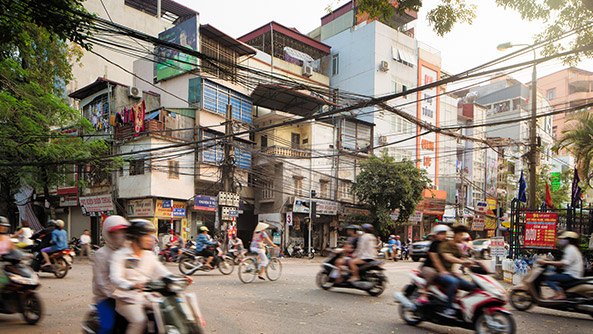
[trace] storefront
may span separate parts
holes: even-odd
[[[102,195],[83,197],[79,198],[82,214],[90,217],[90,225],[92,241],[94,243],[99,243],[99,237],[101,233],[102,222],[104,218],[110,215],[113,215],[115,210],[113,204],[111,194]]]
[[[338,214],[338,203],[330,201],[313,199],[316,204],[316,214],[311,225],[311,230],[312,247],[322,250],[333,245],[337,244]],[[289,230],[290,241],[308,247],[308,225],[305,220],[309,217],[309,203],[308,199],[300,198],[295,198],[292,209],[293,215],[293,222],[294,228]]]

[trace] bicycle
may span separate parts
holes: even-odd
[[[247,284],[253,282],[258,274],[261,267],[256,258],[250,257],[243,260],[240,264],[238,270],[239,279],[240,279],[242,283]],[[275,254],[273,257],[270,253],[270,248],[276,253],[279,251],[271,247],[266,247],[267,251],[267,256],[269,260],[268,266],[266,268],[265,273],[267,278],[271,281],[275,281],[279,279],[282,271],[282,264],[277,257],[279,255]]]

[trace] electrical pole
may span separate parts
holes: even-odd
[[[530,141],[529,164],[529,210],[536,210],[536,182],[537,150],[536,143],[537,121],[536,115],[537,113],[537,83],[536,64],[534,61],[532,72],[531,107],[530,132]],[[535,50],[534,52],[534,59],[535,61]]]
[[[232,187],[234,180],[234,161],[232,155],[232,143],[234,138],[233,134],[232,113],[232,106],[229,99],[226,110],[225,125],[224,154],[222,166],[222,179],[223,191],[227,193],[232,193]],[[223,250],[226,250],[228,242],[228,235],[227,230],[228,226],[228,222],[226,219],[221,225],[221,230],[223,233]],[[219,210],[220,220],[223,220],[222,213],[223,207],[219,204]]]

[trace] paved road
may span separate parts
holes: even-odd
[[[406,326],[399,318],[392,294],[403,287],[408,281],[407,273],[418,264],[411,262],[387,263],[386,268],[390,281],[388,289],[379,297],[371,297],[361,292],[343,289],[324,291],[316,287],[314,278],[319,266],[317,258],[311,262],[307,260],[285,259],[282,278],[275,282],[255,282],[245,286],[239,281],[236,271],[227,277],[215,272],[196,275],[194,284],[190,289],[198,295],[209,333],[406,333],[470,333],[470,331],[422,323],[419,327]],[[90,301],[91,264],[78,261],[65,279],[60,280],[43,273],[40,292],[46,311],[44,319],[36,326],[25,326],[18,315],[0,315],[0,333],[23,334],[27,333],[60,334],[80,333],[80,323]],[[593,319],[588,316],[535,308],[526,313],[514,311],[519,334],[543,333],[593,333]],[[177,274],[177,269],[171,265],[171,271]]]

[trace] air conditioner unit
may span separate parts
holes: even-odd
[[[387,137],[385,136],[379,136],[378,141],[379,145],[383,145],[387,144]]]
[[[141,90],[136,87],[132,86],[129,87],[128,96],[131,97],[136,98],[140,98],[142,97],[142,93]]]
[[[312,66],[307,65],[303,65],[302,70],[302,75],[306,77],[311,77],[313,74],[313,70]]]
[[[380,66],[380,70],[384,72],[385,72],[389,71],[389,63],[386,61],[381,61]]]

